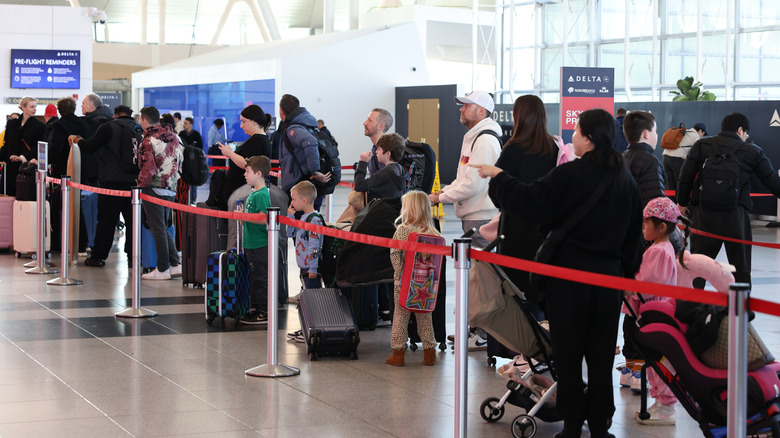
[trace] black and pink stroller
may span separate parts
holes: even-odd
[[[706,438],[719,438],[726,435],[727,413],[727,370],[711,368],[703,363],[694,353],[685,337],[687,326],[675,318],[673,304],[666,302],[657,301],[642,304],[638,321],[639,327],[635,337],[636,344],[644,356],[647,365],[652,367],[669,387],[692,418],[697,421]],[[747,430],[750,437],[780,437],[780,363],[774,361],[748,372],[747,414]]]

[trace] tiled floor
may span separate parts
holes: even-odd
[[[129,305],[130,284],[124,259],[114,252],[103,269],[75,265],[70,275],[85,282],[80,286],[61,287],[45,285],[50,276],[24,274],[23,260],[0,252],[0,437],[49,436],[82,437],[164,436],[239,437],[261,436],[286,437],[452,437],[454,418],[454,355],[450,350],[439,353],[437,366],[423,367],[421,350],[407,353],[407,366],[399,369],[383,363],[389,352],[389,328],[361,332],[358,361],[328,358],[310,363],[302,345],[287,340],[286,333],[300,327],[295,306],[285,306],[279,313],[278,362],[301,368],[301,375],[277,379],[246,377],[244,370],[266,362],[266,330],[245,326],[237,331],[208,326],[204,321],[202,290],[182,287],[179,281],[142,283],[142,306],[160,312],[156,318],[134,320],[114,318],[114,313]],[[468,432],[470,436],[510,436],[510,421],[523,410],[510,405],[500,422],[488,424],[479,417],[479,404],[487,397],[502,396],[506,381],[486,364],[485,352],[471,352],[468,363]],[[697,426],[678,405],[676,427],[650,427],[636,425],[632,413],[639,408],[639,399],[627,390],[615,388],[617,410],[611,431],[619,437],[643,438],[647,437],[684,438],[702,435]],[[780,258],[775,250],[754,248],[755,297],[779,301],[775,292],[780,281]],[[759,314],[754,324],[772,351],[780,354],[780,325],[777,318]],[[459,234],[459,225],[450,206],[445,209],[445,237],[450,241]],[[779,243],[778,230],[755,226],[755,239]],[[561,428],[560,424],[539,422],[537,436],[550,437]],[[454,309],[454,282],[449,282],[448,316]],[[290,275],[293,290],[300,286],[296,279]],[[343,203],[335,208],[338,215]]]

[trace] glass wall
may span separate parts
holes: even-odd
[[[568,0],[547,4],[524,1],[498,0],[497,13],[502,15],[504,37],[498,69],[502,74],[500,95],[504,96],[502,102],[511,102],[511,96],[529,93],[540,95],[548,102],[556,101],[561,66],[615,67],[615,101],[670,101],[678,79],[691,76],[721,100],[776,99],[780,94],[780,80],[771,73],[780,70],[780,1],[769,0]]]
[[[193,112],[194,129],[200,132],[206,142],[207,133],[216,118],[224,119],[227,136],[228,141],[242,142],[249,137],[241,130],[239,117],[241,110],[251,104],[257,104],[267,113],[276,116],[276,107],[274,93],[275,79],[179,86],[150,88],[144,89],[144,103],[157,107],[161,113],[188,110]]]

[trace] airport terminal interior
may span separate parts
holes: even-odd
[[[286,334],[301,328],[296,306],[287,304],[279,307],[278,363],[301,369],[300,375],[274,378],[245,376],[245,370],[267,363],[267,329],[244,325],[235,331],[229,318],[226,329],[205,322],[203,290],[183,286],[179,280],[142,282],[141,307],[160,313],[156,317],[141,319],[116,318],[114,314],[130,306],[131,288],[127,263],[117,244],[103,269],[74,265],[70,277],[84,281],[80,286],[50,286],[45,281],[58,276],[26,274],[23,264],[31,260],[0,253],[0,434],[3,438],[45,436],[86,437],[163,436],[229,437],[451,437],[455,426],[455,353],[449,349],[438,353],[436,366],[422,366],[422,348],[407,352],[404,368],[384,364],[390,353],[390,325],[360,331],[359,359],[325,358],[310,362],[305,345],[289,340]],[[525,411],[509,404],[499,422],[489,423],[480,418],[480,404],[488,397],[501,397],[506,391],[506,379],[495,370],[511,360],[499,358],[496,366],[488,366],[486,351],[468,352],[467,433],[474,437],[511,436],[511,422]],[[619,438],[687,438],[702,435],[696,424],[678,404],[676,426],[640,426],[633,417],[640,405],[640,396],[618,385],[619,371],[614,371],[616,411],[610,432]],[[754,271],[753,297],[774,301],[780,281],[780,256],[776,250],[758,247],[753,249]],[[780,318],[759,313],[752,322],[771,351],[780,353]],[[451,204],[444,208],[443,234],[449,243],[462,233]],[[780,243],[780,230],[755,221],[752,228],[756,241]],[[453,314],[455,306],[455,274],[452,260],[447,260],[447,314]],[[537,437],[552,437],[563,424],[537,421]],[[344,209],[347,189],[339,187],[334,197],[334,212]],[[291,268],[290,287],[293,293],[301,287]],[[447,333],[454,333],[454,314],[447,323]]]
[[[216,117],[225,120],[226,138],[235,145],[247,137],[239,126],[239,111],[254,102],[276,118],[280,95],[294,92],[316,117],[323,118],[340,143],[343,164],[350,165],[370,144],[361,125],[372,108],[385,107],[396,115],[394,131],[415,140],[408,103],[395,101],[399,88],[458,86],[457,91],[490,90],[510,126],[513,99],[525,94],[539,95],[547,106],[549,131],[561,133],[562,67],[613,67],[611,109],[624,103],[628,111],[652,108],[664,125],[691,114],[706,115],[711,134],[717,134],[720,119],[737,105],[756,114],[750,136],[780,166],[774,129],[780,129],[780,81],[776,81],[780,46],[780,3],[775,0],[213,0],[0,0],[0,51],[79,49],[84,63],[78,90],[10,88],[11,64],[0,58],[0,114],[11,114],[24,94],[37,97],[39,117],[48,103],[71,93],[79,101],[93,91],[135,109],[152,104],[167,112],[184,111],[204,137]],[[247,376],[244,371],[269,362],[268,330],[263,326],[207,324],[204,309],[204,289],[182,285],[180,280],[142,282],[140,306],[159,314],[148,318],[119,318],[114,315],[132,305],[131,273],[123,253],[124,235],[120,233],[104,268],[86,267],[82,256],[69,272],[84,284],[60,287],[46,283],[55,276],[25,273],[29,257],[16,258],[13,250],[0,250],[0,438],[33,437],[453,437],[456,433],[456,355],[449,343],[437,353],[435,366],[423,366],[423,348],[407,349],[405,367],[390,367],[390,323],[361,331],[357,359],[330,356],[311,361],[304,345],[287,337],[301,327],[296,305],[284,303],[278,307],[277,362],[300,369],[300,375],[272,378]],[[501,357],[492,365],[485,351],[470,351],[467,360],[467,435],[474,437],[512,437],[512,422],[526,410],[508,404],[501,419],[487,423],[479,413],[484,400],[505,395],[507,379],[496,370],[513,360]],[[610,432],[618,438],[688,438],[704,435],[678,402],[675,426],[643,426],[635,421],[641,397],[618,384],[620,370],[613,373],[616,410]],[[780,251],[755,245],[752,250],[752,297],[777,303],[780,286]],[[454,177],[463,129],[454,111],[436,115],[436,131],[427,141],[453,165],[442,164],[445,185]],[[754,241],[780,244],[775,202],[764,199],[751,224]],[[780,358],[780,317],[757,313],[752,323],[770,351]],[[716,102],[672,103],[679,79],[700,80]],[[452,258],[446,258],[446,333],[455,332],[456,276]],[[448,244],[463,233],[451,203],[444,206],[442,230]],[[289,245],[289,295],[301,290],[293,245]],[[537,419],[534,437],[553,437],[564,424]],[[336,217],[346,207],[348,188],[338,187],[330,199]],[[197,201],[204,201],[208,196],[208,183],[198,189]],[[60,268],[60,254],[54,252],[50,261]],[[442,105],[453,106],[450,94]],[[586,424],[581,436],[590,437]],[[34,15],[26,7],[40,7]],[[717,260],[727,262],[723,250]]]

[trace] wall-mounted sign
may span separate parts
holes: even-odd
[[[565,67],[561,67],[561,103],[560,107],[561,135],[564,143],[570,143],[575,129],[579,114],[590,109],[601,108],[612,114],[614,105],[614,68]]]
[[[11,88],[38,89],[80,89],[80,50],[41,50],[11,49]]]

